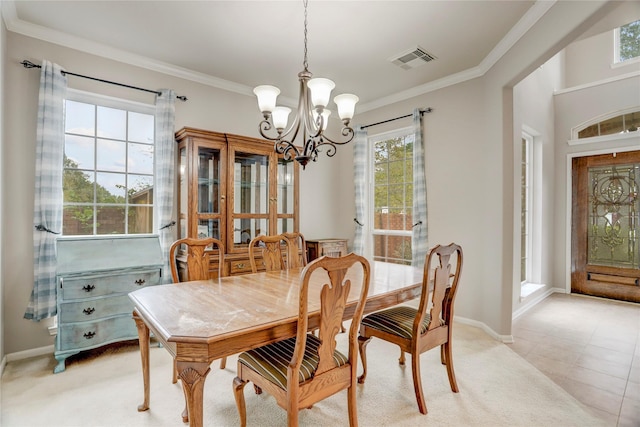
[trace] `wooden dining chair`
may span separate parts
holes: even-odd
[[[399,364],[405,365],[405,353],[411,353],[414,390],[420,412],[425,415],[427,411],[421,382],[420,365],[420,355],[433,348],[441,346],[441,363],[446,365],[449,380],[452,391],[458,393],[458,388],[454,371],[452,356],[452,330],[455,298],[461,273],[463,258],[462,248],[456,244],[452,243],[446,246],[437,245],[427,255],[423,273],[422,292],[418,308],[401,305],[367,315],[362,321],[360,328],[359,347],[364,372],[358,379],[358,383],[364,383],[367,374],[366,347],[373,336],[400,346],[401,352]],[[451,274],[452,262],[455,262],[455,272]],[[429,271],[433,271],[433,281],[429,280]],[[434,287],[430,293],[430,284]]]
[[[259,272],[256,259],[261,255],[266,271],[270,271],[283,270],[287,269],[282,251],[284,246],[288,254],[290,242],[281,234],[276,235],[259,235],[255,237],[250,241],[248,249],[250,262],[253,273]]]
[[[286,263],[287,263],[287,269],[303,267],[307,265],[307,252],[305,239],[302,233],[298,232],[281,233],[288,242],[288,247]]]
[[[220,240],[213,238],[205,238],[201,239],[191,238],[184,238],[176,241],[171,245],[169,252],[169,256],[172,278],[174,283],[178,283],[182,281],[205,280],[210,279],[210,258],[214,250],[217,250],[218,264],[218,277],[222,277],[224,270],[224,245]],[[185,265],[186,263],[184,280],[181,280],[178,270],[177,263],[180,249],[182,248]],[[174,359],[173,374],[173,383],[177,383],[177,369],[175,360]],[[221,359],[220,365],[220,369],[226,368],[226,357]]]
[[[356,386],[357,354],[357,332],[363,313],[370,281],[370,265],[366,259],[356,254],[350,254],[340,258],[322,257],[308,264],[301,273],[299,299],[299,311],[296,336],[239,354],[237,376],[234,380],[234,390],[241,426],[246,426],[246,409],[243,390],[248,381],[275,397],[277,404],[287,411],[288,426],[298,426],[298,410],[310,407],[317,402],[343,390],[347,389],[349,420],[350,426],[357,426]],[[359,297],[349,332],[348,355],[336,351],[336,336],[339,332],[351,287],[355,284]],[[318,336],[308,333],[308,305],[320,300],[320,319]],[[352,280],[344,278],[350,269],[362,270]]]

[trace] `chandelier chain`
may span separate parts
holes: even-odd
[[[303,0],[304,8],[304,55],[303,66],[305,71],[308,71],[307,45],[307,10],[308,0]]]

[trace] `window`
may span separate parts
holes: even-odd
[[[615,63],[632,60],[630,59],[640,58],[640,19],[618,28],[615,32]]]
[[[370,137],[372,174],[370,196],[372,221],[373,255],[375,260],[403,264],[411,264],[412,256],[411,244],[412,226],[413,184],[413,152],[414,134],[412,128],[406,128],[392,133],[388,133]]]
[[[521,252],[521,258],[520,279],[522,283],[526,283],[530,277],[531,267],[531,249],[532,223],[531,212],[532,203],[531,174],[532,147],[533,143],[531,136],[524,133],[521,142]]]
[[[640,125],[640,111],[636,110],[628,111],[628,112],[604,119],[594,124],[589,125],[578,131],[578,139],[595,137],[599,136],[616,134],[620,134],[639,131]]]
[[[151,233],[153,229],[154,138],[154,106],[70,90],[65,103],[65,140],[63,174],[63,235],[90,235]]]

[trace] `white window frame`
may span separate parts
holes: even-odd
[[[144,114],[148,114],[154,116],[155,122],[155,105],[142,103],[114,97],[68,88],[66,93],[65,102],[68,100],[111,108],[119,109]],[[156,217],[155,213],[156,205],[156,199],[154,196],[152,207],[154,214],[153,219],[152,231],[146,234],[152,234],[156,227]],[[154,159],[153,176],[153,187],[156,188],[156,180],[155,161]],[[90,234],[78,235],[80,236],[95,237],[104,236],[104,234],[96,234],[94,229],[94,233]],[[138,233],[125,233],[120,235],[145,235]],[[154,147],[155,145],[155,124],[154,126]],[[129,206],[127,201],[126,206]]]
[[[621,60],[620,55],[620,28],[622,27],[617,27],[614,31],[614,61],[612,67],[615,67],[623,65],[628,65],[633,64],[640,63],[640,56],[639,56],[625,60]]]
[[[375,151],[373,148],[375,143],[397,137],[402,137],[413,134],[415,132],[413,127],[409,126],[382,133],[371,135],[367,137],[367,154],[368,158],[367,167],[368,184],[367,188],[366,211],[366,226],[364,231],[366,238],[365,248],[370,248],[367,255],[372,257],[374,252],[373,243],[374,236],[389,236],[412,237],[412,230],[398,230],[376,229],[373,226],[375,202]]]

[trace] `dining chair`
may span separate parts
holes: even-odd
[[[298,412],[342,390],[347,390],[349,421],[350,426],[357,426],[356,377],[358,351],[357,342],[357,332],[364,311],[370,280],[370,266],[367,259],[352,253],[340,258],[324,257],[314,260],[303,269],[300,276],[299,309],[296,336],[241,353],[238,358],[237,375],[233,382],[235,396],[241,426],[246,426],[246,408],[243,390],[247,382],[253,382],[254,386],[274,396],[277,404],[287,411],[287,422],[290,427],[298,425]],[[359,296],[349,333],[347,356],[336,349],[336,336],[339,331],[352,286]],[[320,301],[318,337],[308,332],[308,312],[310,304],[316,305],[316,301]],[[354,274],[352,279],[344,278],[352,270],[360,270],[359,274]]]
[[[298,232],[287,232],[282,234],[289,244],[288,245],[287,257],[286,261],[288,269],[302,267],[306,266],[308,258],[307,255],[306,242],[302,233]]]
[[[210,279],[210,256],[216,253],[212,251],[217,249],[218,265],[218,277],[222,277],[224,272],[224,245],[220,240],[213,238],[204,238],[200,239],[192,238],[184,238],[176,241],[171,245],[169,252],[169,256],[172,278],[174,283],[178,283],[182,281],[205,280]],[[184,261],[186,265],[185,270],[184,280],[181,280],[177,265],[180,250],[183,250]],[[177,383],[177,367],[174,359],[173,374],[172,383]],[[226,368],[226,357],[221,359],[220,365],[220,369]]]
[[[454,371],[452,356],[452,330],[454,311],[454,302],[459,282],[463,260],[462,248],[454,242],[446,246],[438,245],[431,250],[426,257],[423,274],[421,299],[417,308],[401,305],[369,314],[363,318],[360,328],[359,347],[364,372],[358,379],[358,383],[364,383],[367,373],[366,348],[372,337],[376,337],[399,346],[401,353],[399,361],[400,365],[405,365],[405,352],[411,354],[414,390],[420,412],[425,415],[427,411],[421,382],[420,365],[420,355],[433,348],[441,346],[441,363],[446,365],[449,380],[452,391],[458,393],[458,388]],[[453,263],[455,263],[455,272],[451,273]],[[433,281],[429,280],[431,270],[433,274]],[[430,293],[431,283],[433,287]]]
[[[286,248],[285,250],[288,254],[290,243],[281,233],[277,235],[258,235],[251,240],[248,247],[250,262],[253,274],[259,271],[258,270],[256,258],[261,254],[266,271],[272,271],[288,269],[284,261],[282,250],[284,244]]]

